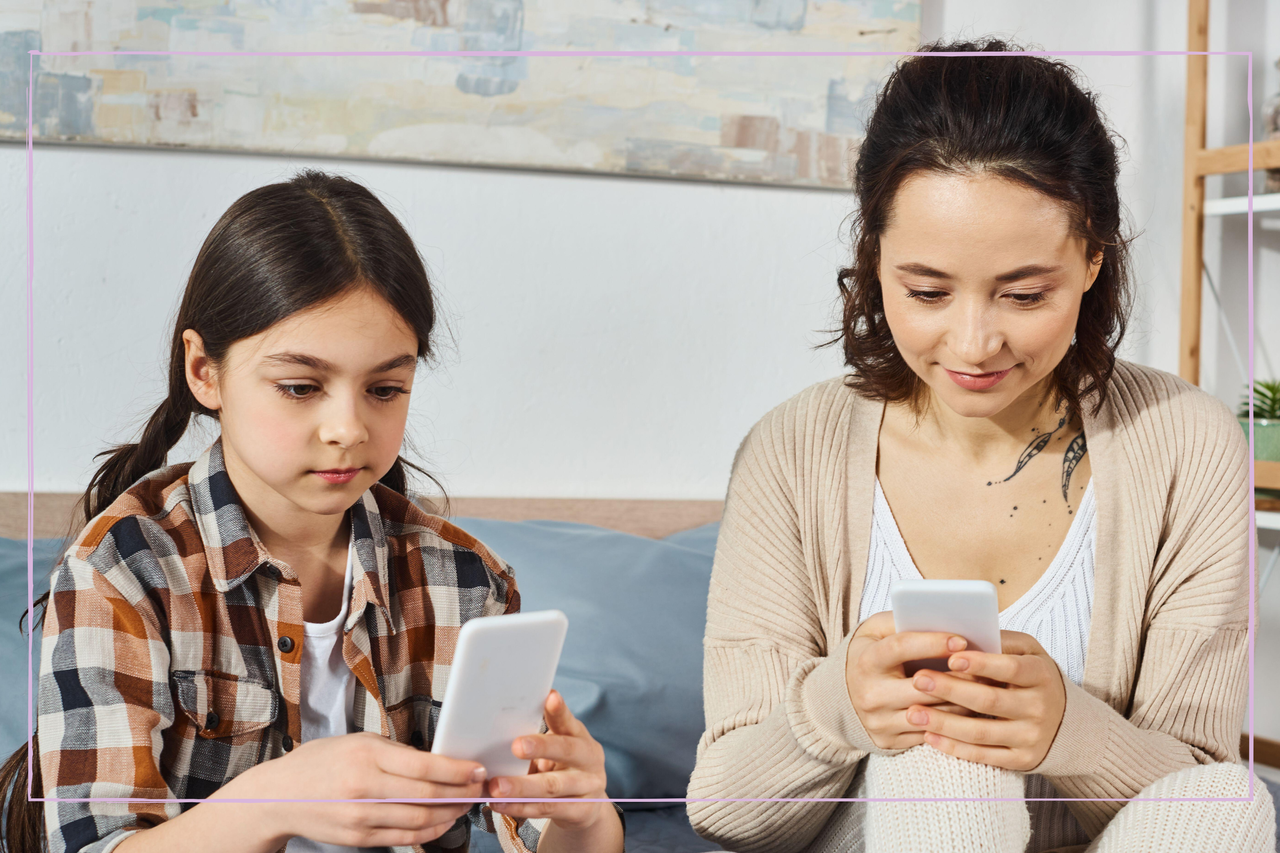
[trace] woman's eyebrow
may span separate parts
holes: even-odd
[[[309,368],[322,373],[331,373],[336,372],[334,365],[326,360],[318,357],[302,353],[284,352],[266,356],[263,360],[268,365],[295,365]],[[374,367],[370,373],[383,373],[402,368],[413,367],[417,359],[416,355],[407,353],[392,358]]]
[[[1002,273],[994,277],[995,282],[1004,283],[1016,281],[1026,278],[1058,272],[1063,268],[1059,266],[1047,266],[1039,264],[1028,264],[1008,272]],[[949,280],[953,278],[950,274],[919,263],[914,262],[895,265],[894,269],[906,273],[931,278]]]

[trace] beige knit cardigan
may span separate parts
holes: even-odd
[[[1167,773],[1199,763],[1237,760],[1248,679],[1248,445],[1230,410],[1210,395],[1167,373],[1121,361],[1115,368],[1106,403],[1096,415],[1086,399],[1084,421],[1097,507],[1095,586],[1083,686],[1064,679],[1067,707],[1047,758],[1031,772],[1046,775],[1064,798],[1128,798]],[[688,794],[690,798],[843,797],[860,759],[875,748],[852,706],[845,684],[846,648],[856,624],[867,561],[879,430],[885,405],[858,395],[837,378],[812,386],[770,412],[748,434],[735,458],[711,579],[704,649],[705,725]],[[833,813],[835,803],[690,802],[689,816],[698,833],[740,853],[798,851],[806,847]],[[1097,835],[1125,802],[1071,802],[1069,807],[1091,837]]]

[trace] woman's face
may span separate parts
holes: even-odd
[[[241,498],[257,515],[299,519],[299,512],[330,515],[343,513],[391,468],[400,452],[416,365],[417,337],[392,307],[368,289],[359,288],[330,303],[295,314],[259,334],[232,344],[220,372],[212,382],[191,385],[204,406],[218,410],[226,464]],[[188,375],[191,382],[192,348],[188,343]]]
[[[1038,395],[1071,344],[1082,298],[1097,276],[1101,259],[1089,264],[1084,239],[1072,235],[1068,215],[1058,202],[1029,188],[992,175],[966,176],[925,172],[909,177],[898,191],[888,225],[880,238],[880,277],[885,315],[899,353],[939,401],[964,417],[992,417],[1026,394]]]

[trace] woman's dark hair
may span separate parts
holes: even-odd
[[[1065,63],[1037,56],[910,57],[899,63],[880,92],[856,160],[854,186],[858,207],[853,224],[854,262],[837,273],[844,311],[839,336],[847,366],[853,370],[846,383],[865,395],[888,402],[909,402],[919,412],[924,384],[900,355],[885,317],[879,272],[881,236],[889,224],[897,191],[910,176],[923,172],[965,175],[988,174],[1016,182],[1060,202],[1069,215],[1073,233],[1084,239],[1088,258],[1103,257],[1098,277],[1083,297],[1073,343],[1052,375],[1052,392],[1073,418],[1080,413],[1081,399],[1095,392],[1094,413],[1102,405],[1130,308],[1129,237],[1123,231],[1118,185],[1118,149],[1092,95],[1080,88],[1075,70]],[[930,43],[921,52],[1010,52],[1024,49],[996,39],[984,42]]]
[[[401,223],[366,187],[345,178],[307,169],[286,182],[256,188],[235,201],[214,226],[198,253],[175,321],[169,356],[167,397],[149,418],[137,443],[123,444],[97,455],[106,458],[80,500],[86,525],[142,477],[166,464],[168,453],[185,433],[193,415],[218,416],[198,403],[186,383],[184,330],[193,329],[202,337],[205,352],[216,369],[224,364],[230,345],[259,333],[298,312],[330,302],[355,289],[366,288],[382,297],[416,334],[418,358],[434,356],[432,333],[436,318],[432,289],[423,261]],[[8,853],[36,853],[45,849],[42,803],[26,801],[27,748],[25,744],[0,767],[0,798],[3,802],[3,833]],[[379,482],[402,495],[408,492],[406,469],[413,469],[440,486],[428,472],[400,457]],[[32,783],[37,795],[42,789],[37,747]],[[35,602],[42,624],[47,592]]]

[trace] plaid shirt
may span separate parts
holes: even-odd
[[[132,487],[82,531],[54,573],[45,623],[38,696],[38,744],[46,798],[205,798],[240,773],[287,752],[302,739],[300,712],[303,609],[300,581],[288,565],[270,556],[250,526],[225,469],[220,439],[195,462],[156,470]],[[423,749],[430,749],[460,625],[471,618],[519,611],[519,596],[510,568],[470,535],[381,485],[374,485],[350,510],[355,565],[349,612],[344,626],[343,655],[355,677],[354,722],[359,729]],[[107,853],[131,833],[176,816],[192,803],[45,803],[50,853]],[[472,825],[497,834],[504,850],[519,853],[535,850],[544,820],[515,820],[478,805],[442,837],[422,847],[395,847],[396,853],[468,850]]]

